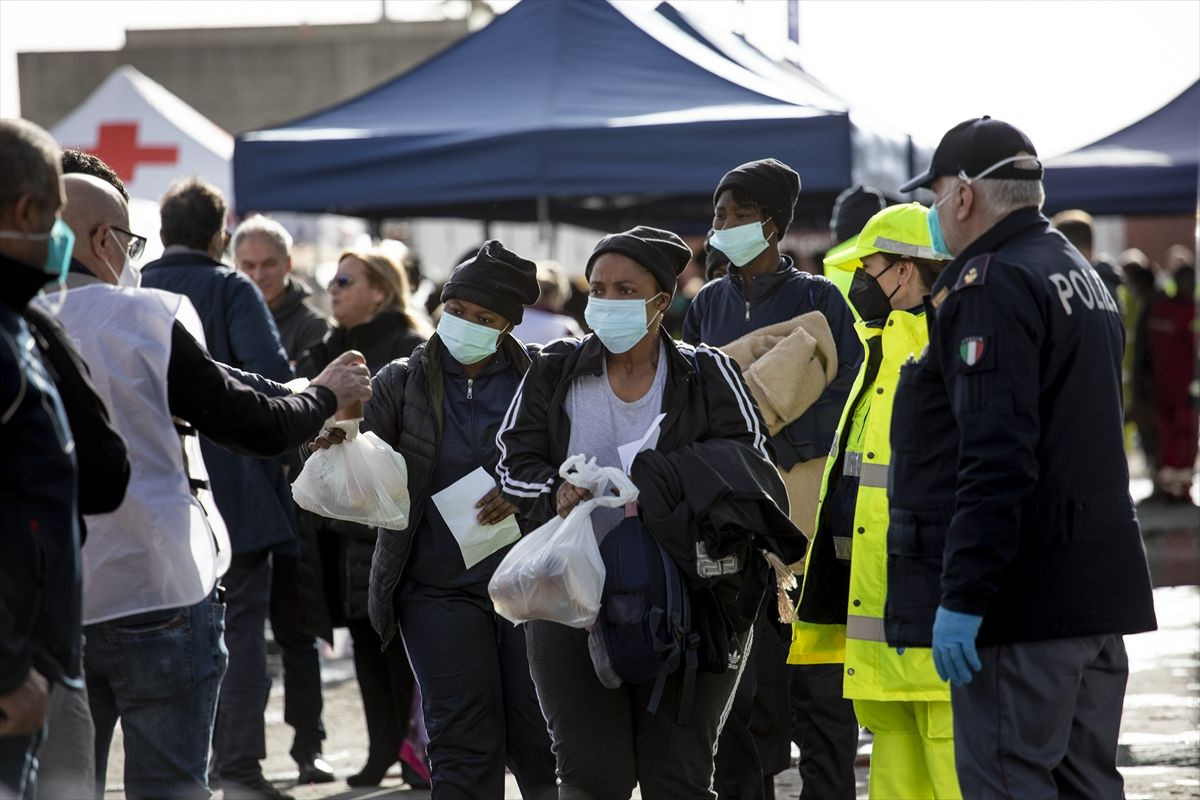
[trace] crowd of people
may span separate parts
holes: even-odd
[[[1130,489],[1125,420],[1135,426],[1161,498],[1187,503],[1196,456],[1194,265],[1189,251],[1156,273],[1139,251],[1112,261],[1092,256],[1093,221],[1080,211],[1046,219],[1038,153],[1017,127],[984,116],[947,131],[925,172],[901,189],[932,191],[930,207],[855,186],[837,200],[821,270],[804,270],[784,248],[802,177],[773,157],[735,166],[714,186],[711,231],[697,254],[674,232],[643,225],[599,238],[584,268],[581,320],[563,266],[531,260],[490,239],[451,270],[430,318],[412,299],[413,274],[379,250],[346,250],[328,286],[329,318],[292,271],[292,237],[277,220],[254,214],[228,232],[226,199],[201,179],[177,181],[160,201],[162,258],[138,266],[149,234],[130,231],[128,193],[99,158],[60,147],[26,120],[0,120],[0,439],[6,452],[0,573],[0,798],[103,797],[115,724],[123,726],[126,796],[280,800],[288,796],[266,778],[267,625],[283,659],[284,707],[299,784],[337,780],[325,758],[320,643],[348,628],[367,731],[367,762],[346,783],[374,787],[393,769],[442,800],[502,798],[508,770],[527,799],[614,800],[631,797],[767,800],[796,743],[804,800],[853,799],[859,737],[872,735],[871,798],[1122,797],[1116,746],[1128,669],[1122,636],[1156,627],[1149,572]],[[597,542],[652,542],[646,585],[606,596],[602,621],[583,629],[540,618],[517,626],[496,611],[488,586],[514,541],[596,498],[560,470],[576,454],[628,473],[638,500],[595,507],[589,518]],[[298,509],[289,488],[313,454],[349,446],[336,414],[404,456],[409,510],[403,530],[375,528]],[[649,681],[614,679],[604,625],[659,622],[677,604]],[[470,512],[479,531],[519,530],[469,551],[441,498],[478,472],[487,476]]]

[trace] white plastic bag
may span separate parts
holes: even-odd
[[[309,458],[292,486],[292,494],[298,506],[321,516],[354,522],[370,526],[401,530],[407,527],[410,504],[407,485],[407,468],[403,457],[372,432],[359,433],[359,420],[336,421],[332,426],[346,430],[347,436],[343,443],[318,451]]]
[[[489,584],[489,592],[497,613],[516,624],[532,620],[547,620],[582,629],[593,624],[599,612],[605,575],[605,569],[590,517],[596,506],[619,507],[637,499],[638,491],[621,469],[610,467],[597,467],[594,458],[586,461],[582,454],[568,458],[560,467],[560,475],[572,484],[590,490],[594,498],[577,504],[564,519],[557,516],[520,540],[508,553],[497,568]],[[619,493],[611,494],[610,487]]]

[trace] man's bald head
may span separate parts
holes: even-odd
[[[129,229],[129,216],[127,203],[112,185],[93,176],[81,174],[67,174],[63,178],[68,203],[62,218],[76,235],[73,256],[101,280],[115,284],[125,262],[125,250],[128,245],[128,237],[113,228]]]

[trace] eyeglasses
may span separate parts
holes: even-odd
[[[346,288],[354,283],[354,279],[351,277],[340,273],[330,280],[327,288],[331,289],[335,286],[342,289]]]
[[[110,224],[110,229],[130,237],[130,241],[126,247],[126,251],[130,259],[137,260],[144,252],[147,241],[146,237],[140,236],[132,232]]]

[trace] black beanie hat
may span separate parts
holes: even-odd
[[[457,298],[475,303],[504,316],[516,325],[522,321],[524,306],[533,304],[539,299],[540,289],[536,276],[536,264],[508,250],[497,240],[488,240],[475,255],[457,266],[442,290],[440,297],[442,302]]]
[[[663,291],[673,296],[677,283],[677,278],[691,260],[692,252],[685,242],[672,232],[645,226],[638,226],[627,231],[603,237],[595,246],[585,268],[585,275],[589,280],[594,263],[601,254],[608,252],[616,252],[627,256],[651,272]]]
[[[859,234],[873,216],[888,206],[887,200],[881,191],[873,187],[857,184],[837,195],[833,208],[830,225],[835,244],[843,242]]]
[[[781,239],[791,224],[801,185],[799,176],[792,168],[772,157],[743,164],[728,172],[721,180],[713,196],[714,206],[725,189],[738,188],[758,202],[767,212],[776,225]]]

